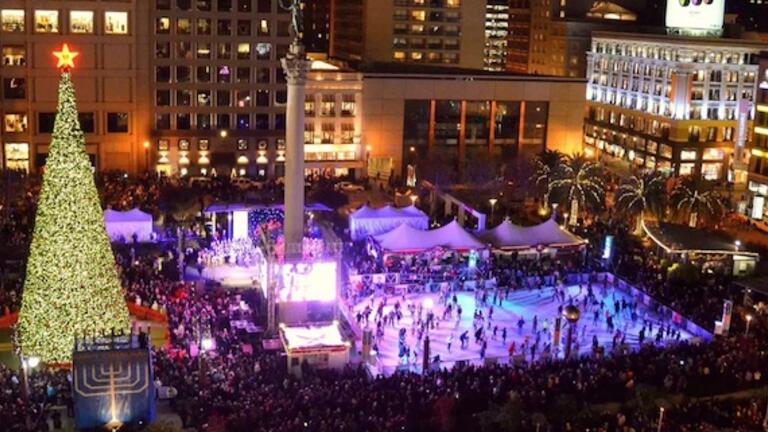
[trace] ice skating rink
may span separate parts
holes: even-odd
[[[377,322],[382,321],[383,334],[375,338],[379,371],[392,374],[399,366],[421,369],[424,331],[419,339],[419,319],[419,309],[421,309],[421,323],[427,321],[429,310],[433,312],[435,324],[428,332],[430,339],[430,358],[439,355],[442,367],[449,367],[457,361],[480,363],[490,358],[504,364],[510,361],[510,346],[514,344],[513,354],[521,361],[524,354],[527,361],[557,356],[563,356],[568,324],[563,320],[559,347],[553,343],[554,321],[558,315],[558,308],[572,303],[581,310],[581,317],[574,329],[572,349],[582,354],[591,354],[594,336],[608,354],[623,341],[628,349],[639,348],[639,332],[644,328],[644,343],[670,344],[690,339],[694,336],[683,329],[662,321],[645,305],[637,304],[632,314],[631,297],[622,291],[596,283],[592,285],[593,297],[584,302],[588,295],[587,284],[559,287],[560,293],[555,299],[555,287],[546,287],[539,289],[511,291],[506,299],[496,299],[490,320],[489,314],[494,298],[493,291],[487,291],[486,304],[482,306],[482,295],[474,292],[455,292],[457,303],[463,310],[459,319],[455,304],[450,315],[444,313],[447,306],[453,304],[453,294],[448,295],[447,302],[440,298],[440,293],[415,293],[393,296],[378,295],[365,298],[353,307],[353,314],[361,313],[361,328],[369,327],[377,335]],[[475,342],[476,330],[482,325],[486,349],[482,357],[482,342]],[[401,329],[405,329],[406,353],[410,348],[410,356],[400,356],[402,352],[400,341]],[[399,301],[401,317],[398,323],[394,309]],[[467,331],[468,340],[463,347],[459,337]],[[483,319],[474,319],[475,310],[482,311]],[[380,321],[377,312],[384,301]],[[664,334],[659,338],[659,329],[663,324]],[[608,316],[613,323],[613,330],[609,329]],[[371,311],[365,320],[366,307]],[[521,317],[525,322],[520,328]],[[506,339],[502,336],[506,328]],[[534,317],[537,322],[534,330]]]

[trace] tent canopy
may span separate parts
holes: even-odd
[[[268,209],[274,209],[283,210],[285,205],[281,204],[269,205],[238,202],[224,202],[222,203],[215,203],[210,205],[204,209],[204,213],[208,214],[215,213],[226,213],[238,211],[254,211]],[[305,212],[314,211],[331,211],[333,210],[321,203],[305,203]]]
[[[418,252],[440,247],[457,251],[463,251],[475,249],[484,249],[486,246],[463,228],[456,221],[452,222],[438,229],[426,231],[416,229],[404,223],[392,231],[373,237],[385,251],[394,252]]]
[[[153,229],[153,218],[151,214],[142,211],[137,208],[129,211],[122,212],[109,209],[104,212],[104,219],[107,232],[112,241],[132,241],[135,234],[138,241],[145,242],[150,240]]]
[[[403,224],[410,226],[418,230],[427,230],[429,219],[426,214],[412,205],[408,207],[400,208],[393,207],[388,205],[384,207],[376,209],[364,205],[350,215],[350,232],[353,240],[359,240],[371,236],[381,235],[390,231]]]
[[[492,229],[483,231],[478,234],[478,238],[498,249],[527,249],[536,247],[540,245],[550,247],[565,247],[582,245],[586,242],[579,237],[560,227],[554,219],[550,219],[540,224],[529,227],[525,227],[513,224],[506,218],[501,224]]]

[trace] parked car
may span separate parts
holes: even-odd
[[[213,182],[212,181],[210,177],[199,176],[189,177],[189,186],[192,187],[199,186],[205,186],[209,185]]]
[[[340,182],[335,185],[334,189],[338,191],[349,192],[360,192],[364,191],[364,187],[353,183],[344,181],[345,182]]]

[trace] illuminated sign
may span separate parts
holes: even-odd
[[[289,263],[283,264],[281,273],[282,279],[278,295],[280,302],[321,301],[329,302],[336,300],[337,282],[336,262],[297,263]]]
[[[753,219],[762,220],[763,218],[765,202],[765,197],[761,196],[754,196],[752,204],[752,211],[751,216]]]
[[[666,26],[673,28],[704,30],[718,30],[722,29],[724,19],[725,7],[725,0],[668,0],[666,12]]]
[[[615,237],[611,235],[607,235],[605,239],[605,242],[603,251],[602,255],[602,259],[608,260],[611,258],[614,238]]]

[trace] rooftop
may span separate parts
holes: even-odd
[[[513,80],[536,81],[585,82],[585,78],[571,78],[540,75],[523,74],[503,71],[489,71],[478,69],[474,69],[394,62],[361,62],[351,66],[364,74],[364,78],[381,78],[398,79],[405,78],[428,79],[447,79],[454,80],[458,79],[477,80],[498,80],[502,81]]]
[[[684,225],[665,223],[657,224],[644,224],[645,231],[654,242],[669,253],[679,254],[686,253],[741,255],[757,256],[757,253],[746,251],[743,246],[737,250],[735,239],[724,234],[697,229]]]
[[[597,31],[592,34],[593,41],[597,39],[607,39],[653,43],[664,43],[673,44],[677,46],[684,45],[714,45],[732,48],[749,48],[759,50],[764,50],[768,48],[768,44],[759,40],[747,39],[685,36],[666,34],[657,34],[622,32]]]

